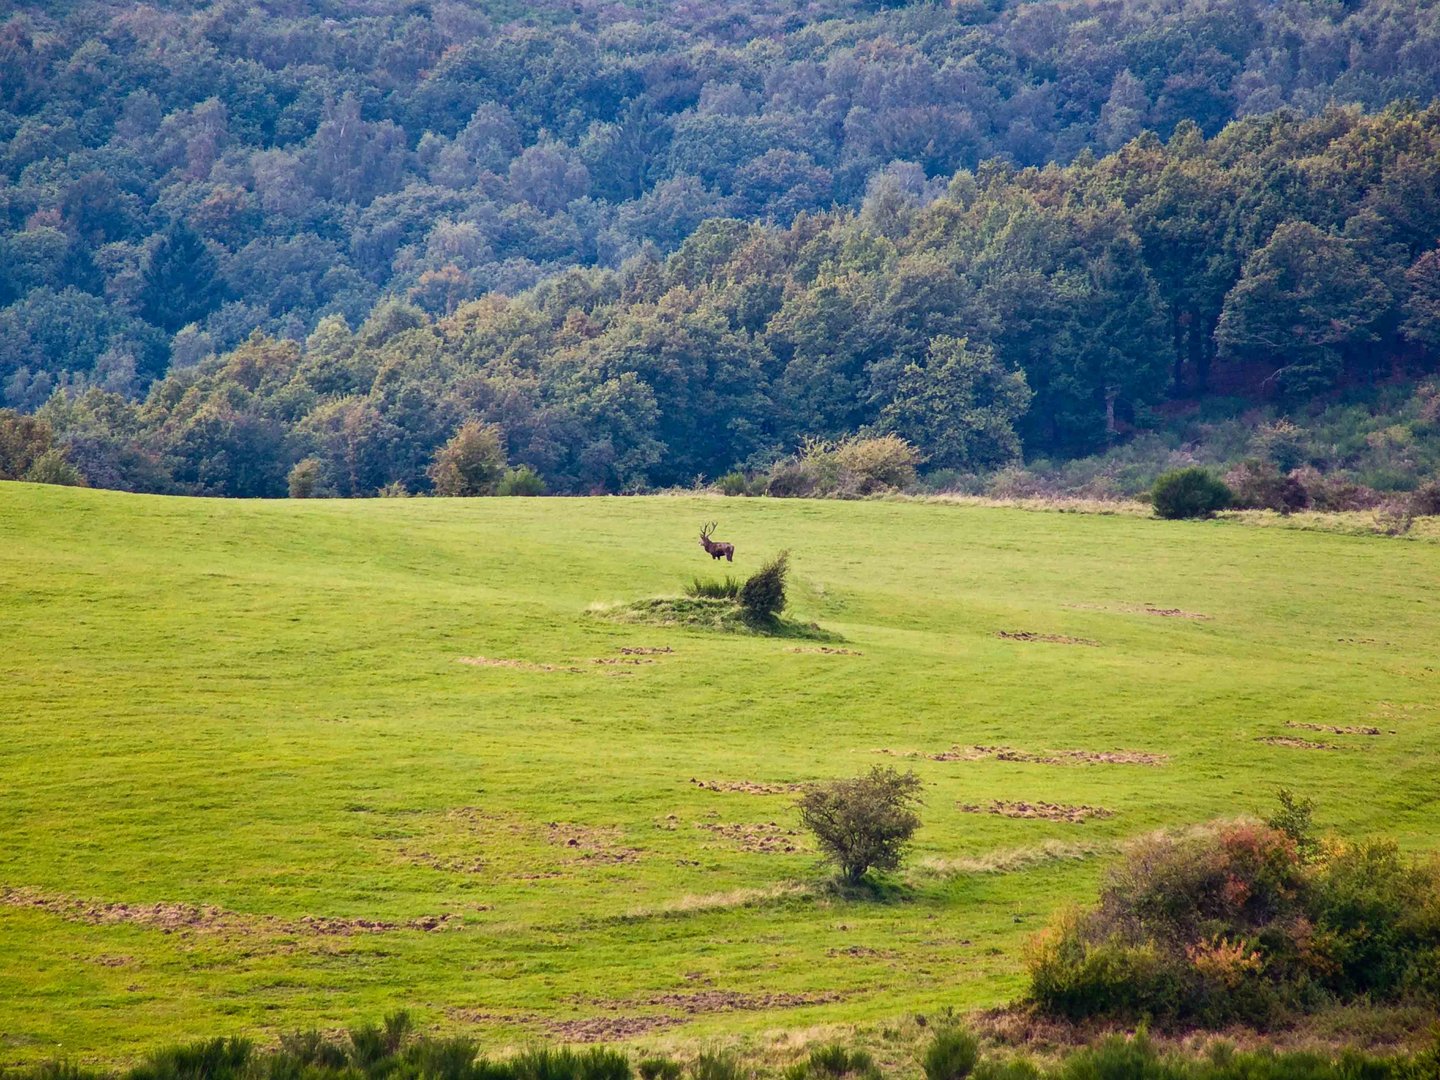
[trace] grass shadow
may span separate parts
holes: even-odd
[[[845,638],[816,624],[779,616],[760,619],[750,617],[736,601],[723,597],[701,596],[647,598],[613,605],[594,604],[587,610],[590,616],[617,623],[689,628],[727,633],[834,643],[843,642]]]

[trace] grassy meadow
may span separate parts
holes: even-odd
[[[1440,837],[1440,545],[1424,541],[967,506],[660,497],[634,498],[251,502],[161,498],[2,483],[0,500],[0,1065],[58,1056],[110,1061],[189,1036],[346,1025],[404,1005],[427,1026],[472,1032],[489,1046],[598,1037],[668,1046],[1004,1003],[1023,989],[1023,945],[1062,904],[1090,897],[1109,852],[1139,832],[1267,810],[1282,783],[1314,796],[1321,825],[1352,835],[1381,831],[1420,851]],[[836,894],[797,827],[790,785],[865,771],[877,763],[915,768],[925,782],[924,824],[907,868],[869,898]],[[590,606],[677,592],[690,577],[715,573],[695,537],[711,517],[739,554],[717,572],[748,573],[781,548],[793,555],[792,611],[844,639],[827,643],[605,622]],[[1083,822],[966,811],[998,800],[1108,810]],[[1155,754],[1150,764],[1058,754]]]

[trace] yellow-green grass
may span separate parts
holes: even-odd
[[[1315,796],[1323,824],[1348,834],[1385,833],[1420,851],[1440,837],[1440,736],[1437,732],[1440,546],[1370,537],[918,503],[649,498],[246,502],[159,498],[0,483],[0,891],[0,1063],[55,1056],[113,1060],[194,1035],[338,1026],[404,1006],[435,1027],[471,1031],[492,1047],[576,1032],[557,1023],[594,1017],[675,1017],[648,1038],[692,1047],[714,1037],[1004,1003],[1023,990],[1023,944],[1060,905],[1090,897],[1109,851],[1147,830],[1266,810],[1282,783]],[[694,780],[780,784],[854,774],[881,763],[917,769],[927,798],[910,866],[873,899],[830,892],[787,796],[704,790]],[[792,551],[794,614],[836,632],[853,655],[819,653],[816,642],[606,623],[589,606],[662,594],[713,570],[695,536],[714,517],[743,574],[780,549]],[[1169,754],[1161,766],[929,759],[955,744]],[[1081,824],[961,812],[994,799],[1092,805],[1115,815]],[[782,851],[756,852],[712,825],[770,825]],[[198,926],[167,927],[155,903],[214,907]],[[321,933],[305,916],[399,924],[381,932]],[[596,664],[634,646],[674,649],[643,665]],[[1096,646],[1001,639],[998,630],[1073,636]],[[1285,722],[1383,729],[1379,737],[1288,728]],[[1274,735],[1338,745],[1325,751],[1261,743]],[[406,929],[411,919],[453,915],[441,930]],[[521,666],[467,666],[460,657],[516,660]]]

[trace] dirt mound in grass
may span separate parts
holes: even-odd
[[[1099,647],[1100,643],[1093,640],[1074,637],[1066,635],[1023,631],[1008,631],[1002,630],[996,632],[996,636],[1003,639],[1030,642],[1035,642],[1094,647]]]
[[[1090,819],[1102,819],[1114,816],[1114,811],[1100,807],[1085,805],[1067,805],[1044,802],[1009,801],[996,800],[985,804],[959,804],[959,810],[968,813],[986,813],[1012,818],[1050,820],[1081,824]]]
[[[636,646],[619,647],[619,653],[628,656],[647,656],[672,654],[676,651],[670,646],[657,647]]]
[[[1285,727],[1296,729],[1300,729],[1333,734],[1346,735],[1378,736],[1384,733],[1380,728],[1366,725],[1352,726],[1340,726],[1294,721],[1286,721]]]
[[[1316,750],[1342,750],[1346,748],[1339,745],[1287,736],[1267,736],[1258,738],[1255,740],[1265,744],[1289,748]]]
[[[697,823],[697,827],[729,841],[745,852],[764,854],[783,854],[794,853],[800,850],[797,839],[799,835],[797,830],[785,828],[774,822],[749,824],[739,823]]]
[[[860,656],[864,655],[862,651],[845,648],[837,647],[817,646],[819,647],[790,647],[784,650],[791,653],[806,654]]]
[[[613,657],[593,658],[590,662],[598,665],[644,665],[658,663],[653,658],[629,656],[621,656]]]
[[[1075,749],[1039,752],[1024,751],[1005,746],[957,745],[948,750],[925,756],[932,760],[944,762],[955,761],[978,761],[988,759],[1011,762],[1054,765],[1117,764],[1155,766],[1163,765],[1169,761],[1169,755],[1165,754],[1130,750],[1094,751]]]
[[[814,782],[764,783],[746,781],[722,781],[691,778],[689,783],[704,790],[719,792],[761,795],[793,794],[806,791],[814,786]]]

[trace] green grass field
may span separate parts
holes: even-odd
[[[206,1034],[337,1026],[406,1005],[427,1025],[472,1031],[489,1045],[598,1035],[668,1044],[1003,1003],[1023,988],[1023,944],[1062,903],[1089,898],[1110,851],[1143,831],[1266,810],[1281,783],[1315,796],[1322,824],[1348,834],[1386,832],[1417,851],[1440,837],[1439,544],[1241,526],[920,504],[652,498],[232,503],[0,484],[0,1063],[60,1056],[115,1061],[162,1042]],[[773,786],[856,773],[881,763],[915,767],[925,782],[924,824],[908,867],[873,900],[836,896],[795,824],[794,795],[706,789],[691,781]],[[718,517],[745,573],[782,547],[792,551],[794,613],[844,637],[834,654],[812,642],[605,623],[588,606],[664,594],[712,568],[695,541],[702,520]],[[1169,755],[1161,764],[932,759],[955,745]],[[1102,807],[1114,816],[1077,823],[961,811],[995,799]],[[1096,645],[1003,639],[998,631],[1061,635]],[[1374,736],[1288,727],[1287,722],[1382,729]],[[1276,736],[1339,749],[1261,742]]]

